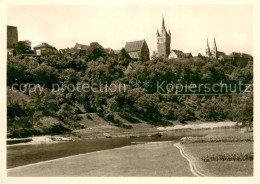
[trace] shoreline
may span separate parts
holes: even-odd
[[[7,144],[7,147],[14,146],[32,145],[47,144],[51,144],[78,140],[95,139],[106,138],[108,139],[113,137],[114,138],[127,137],[132,138],[130,137],[136,138],[149,137],[156,136],[156,134],[163,134],[171,132],[193,131],[208,130],[222,129],[231,128],[235,128],[237,123],[238,122],[233,122],[229,121],[223,122],[224,121],[220,122],[193,122],[190,124],[183,125],[179,125],[164,127],[157,127],[146,130],[145,129],[141,130],[128,131],[116,132],[117,131],[107,133],[97,132],[93,132],[89,135],[82,136],[88,130],[84,129],[79,132],[73,132],[69,134],[57,135],[47,135],[30,137],[22,138],[8,138],[6,142],[19,142],[15,143]],[[78,136],[72,135],[76,133]]]

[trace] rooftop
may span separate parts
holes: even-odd
[[[126,42],[125,49],[128,53],[129,52],[140,51],[142,47],[145,42],[145,40],[137,40],[139,41]]]

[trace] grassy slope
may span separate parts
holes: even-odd
[[[158,131],[155,126],[149,124],[145,122],[135,124],[131,123],[124,119],[119,116],[116,116],[116,119],[118,119],[124,124],[133,126],[133,129],[125,129],[117,127],[112,123],[108,122],[102,118],[100,117],[95,113],[87,113],[79,115],[83,117],[83,119],[77,123],[84,124],[86,128],[87,129],[75,130],[73,131],[74,135],[80,136],[86,138],[93,138],[104,137],[104,133],[108,133],[112,136],[117,136],[130,135],[134,134],[136,135],[140,134],[144,134],[148,132],[158,132]],[[87,118],[90,117],[92,118]]]

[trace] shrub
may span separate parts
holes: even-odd
[[[252,161],[254,157],[254,155],[252,151],[248,153],[241,153],[243,152],[237,153],[221,154],[209,155],[203,156],[201,159],[206,162],[215,161]]]
[[[253,137],[218,137],[210,138],[202,137],[204,138],[193,137],[183,138],[181,141],[182,144],[189,143],[204,143],[208,142],[212,143],[227,142],[253,142]]]
[[[128,114],[126,113],[122,113],[118,115],[121,115],[119,116],[128,121],[129,121],[129,122],[134,124],[135,123],[142,123],[137,119],[132,117]]]
[[[87,118],[91,120],[93,120],[93,118],[89,115],[87,115]]]

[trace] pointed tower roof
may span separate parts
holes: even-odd
[[[207,47],[209,47],[208,38],[207,36]]]
[[[163,15],[162,18],[162,27],[165,28],[165,23]]]
[[[214,47],[217,47],[215,37],[214,38]]]
[[[159,36],[160,35],[157,27],[157,36]]]
[[[161,34],[168,34],[166,30],[165,25],[164,17],[162,17],[162,23]]]

